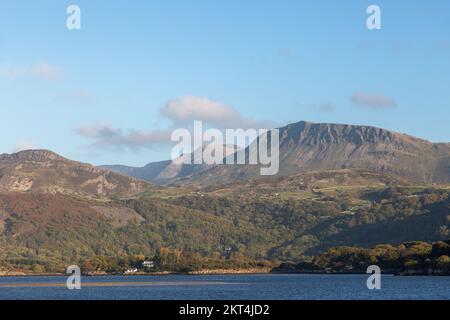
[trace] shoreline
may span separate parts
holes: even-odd
[[[251,268],[249,269],[215,269],[207,270],[207,269],[188,272],[173,272],[169,271],[151,272],[137,272],[132,274],[114,273],[99,272],[95,273],[82,273],[81,275],[85,277],[126,277],[149,276],[192,275],[192,276],[205,275],[276,275],[288,275],[292,274],[311,275],[369,275],[364,272],[338,272],[316,271],[304,271],[298,272],[286,270],[274,271],[270,269]],[[7,272],[0,274],[0,278],[25,277],[67,277],[71,274],[61,273],[36,273],[14,272]],[[404,277],[426,276],[429,277],[441,277],[450,276],[449,274],[427,273],[413,273],[397,272],[390,270],[381,274],[386,275]]]
[[[141,276],[154,276],[177,275],[219,275],[258,274],[271,274],[271,269],[265,268],[251,268],[249,269],[206,269],[188,272],[174,272],[170,271],[148,272],[136,272],[131,274],[115,273],[98,272],[86,273],[82,273],[81,276],[92,277],[97,276],[101,277],[112,276],[122,276],[126,277]],[[21,277],[43,277],[58,276],[65,277],[70,276],[70,274],[64,273],[31,273],[11,271],[11,272],[0,273],[0,278]]]

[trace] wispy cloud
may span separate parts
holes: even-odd
[[[58,78],[62,73],[61,69],[48,63],[47,61],[42,61],[31,67],[29,71],[30,74],[36,77],[44,79],[51,80]]]
[[[244,117],[235,109],[217,101],[213,101],[205,97],[186,96],[181,98],[170,100],[159,110],[161,116],[167,119],[172,123],[167,129],[161,130],[151,130],[147,131],[135,130],[124,131],[106,124],[99,123],[92,125],[82,126],[74,129],[75,133],[83,137],[93,141],[91,146],[96,147],[117,147],[121,148],[126,147],[135,150],[142,148],[151,148],[158,144],[169,144],[171,134],[174,128],[184,127],[187,128],[193,124],[193,121],[202,121],[208,125],[219,129],[248,128],[272,128],[276,125],[269,121],[257,121]]]
[[[385,96],[381,94],[365,93],[356,93],[351,96],[350,100],[353,106],[358,107],[363,107],[381,110],[395,107],[397,105],[395,101],[391,98]]]
[[[168,143],[170,140],[170,136],[171,132],[169,130],[165,131],[150,131],[146,132],[137,130],[131,130],[127,132],[123,132],[122,130],[106,124],[96,123],[98,124],[82,126],[74,129],[75,133],[83,137],[90,139],[94,141],[91,145],[91,147],[122,148],[124,147],[136,150],[142,148],[152,148],[154,145],[162,143]]]
[[[44,60],[33,65],[24,67],[22,66],[16,66],[8,64],[0,64],[0,77],[5,77],[10,79],[14,79],[24,77],[33,77],[41,79],[49,80],[53,80],[59,78],[62,74],[62,69],[55,66]]]
[[[322,113],[333,113],[335,109],[333,105],[332,104],[327,102],[328,103],[323,103],[315,104],[311,105],[311,109],[312,109],[315,111]]]

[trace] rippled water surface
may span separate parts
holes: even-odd
[[[116,276],[82,277],[82,290],[68,290],[65,285],[66,277],[51,276],[33,277],[8,277],[0,278],[0,299],[152,299],[217,299],[221,300],[270,299],[297,300],[302,299],[314,300],[321,299],[329,300],[343,299],[450,299],[450,277],[399,277],[388,275],[382,275],[382,290],[368,290],[366,286],[367,275],[309,275],[299,274],[279,275],[265,274],[263,275],[203,275],[199,276],[187,275],[145,276]]]

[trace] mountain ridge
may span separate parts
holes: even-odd
[[[282,130],[281,156],[283,175],[261,177],[256,175],[259,166],[212,166],[186,167],[195,170],[185,177],[186,187],[160,187],[87,164],[66,159],[48,150],[30,150],[17,153],[0,155],[0,270],[32,270],[36,272],[65,272],[67,265],[78,264],[85,271],[123,272],[132,266],[131,259],[153,257],[170,249],[187,257],[202,257],[222,263],[240,263],[249,259],[278,261],[296,261],[302,257],[316,254],[336,245],[351,245],[368,246],[380,243],[396,243],[415,240],[434,241],[446,238],[450,233],[450,209],[449,185],[418,185],[396,175],[371,169],[341,168],[341,161],[348,159],[364,160],[369,164],[371,159],[387,161],[384,157],[393,152],[403,155],[394,157],[401,161],[400,168],[413,163],[424,152],[425,161],[441,155],[447,161],[447,145],[437,145],[376,130],[304,125],[297,124]],[[317,171],[310,168],[316,161],[322,162]],[[365,141],[367,132],[373,132],[370,142]],[[329,158],[330,154],[337,154],[338,158]],[[305,172],[300,171],[298,165],[304,166]],[[377,156],[370,159],[371,151]],[[328,166],[338,169],[324,170]],[[159,266],[164,272],[167,266]]]
[[[280,175],[291,175],[314,170],[332,170],[349,168],[370,169],[397,175],[417,183],[443,183],[450,182],[450,143],[435,143],[406,134],[371,126],[328,123],[317,123],[302,121],[279,128],[280,136]],[[217,183],[227,183],[258,177],[259,165],[215,165],[211,166],[199,165],[191,165],[186,173],[161,181],[152,177],[158,174],[158,165],[170,166],[170,160],[148,164],[140,168],[124,166],[100,166],[108,169],[139,178],[158,184],[175,185],[197,184],[210,185]],[[150,170],[153,175],[146,175]]]

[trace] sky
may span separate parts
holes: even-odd
[[[69,158],[94,164],[122,164],[140,166],[152,161],[168,159],[172,145],[167,141],[173,128],[190,128],[195,120],[202,120],[210,127],[219,128],[246,127],[265,128],[303,121],[371,125],[409,134],[435,142],[450,142],[450,2],[446,0],[422,1],[337,1],[333,0],[305,1],[296,0],[158,1],[46,0],[34,1],[17,0],[0,2],[0,153],[9,153],[32,148],[49,149]],[[77,4],[81,10],[81,30],[69,30],[66,26],[68,5]],[[377,4],[381,10],[381,30],[369,30],[366,25],[368,5]]]

